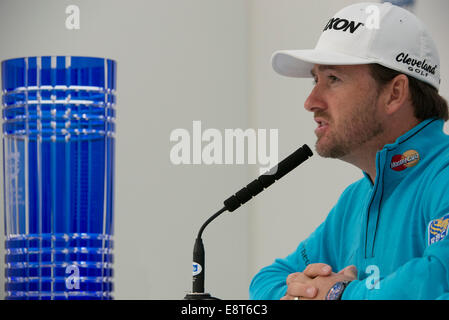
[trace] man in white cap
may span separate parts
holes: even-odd
[[[358,3],[341,9],[326,25],[315,49],[279,51],[273,55],[272,61],[275,71],[285,76],[314,78],[315,86],[305,102],[305,109],[313,113],[318,126],[315,132],[317,137],[316,150],[321,156],[340,159],[356,166],[363,171],[364,177],[347,188],[322,224],[288,256],[262,269],[253,279],[250,286],[250,298],[255,299],[440,299],[449,298],[449,143],[449,137],[443,133],[444,121],[448,120],[448,104],[438,93],[440,82],[440,62],[435,44],[423,25],[414,15],[402,8],[386,3]],[[378,24],[369,21],[373,13],[377,14]]]

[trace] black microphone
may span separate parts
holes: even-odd
[[[205,262],[205,255],[203,242],[201,237],[204,230],[207,225],[221,214],[226,211],[232,212],[278,180],[294,169],[314,154],[307,145],[304,145],[297,150],[268,171],[260,176],[233,195],[224,201],[224,207],[212,216],[203,224],[198,233],[195,243],[193,253],[193,287],[192,293],[186,295],[184,299],[191,300],[216,299],[209,294],[204,292]]]

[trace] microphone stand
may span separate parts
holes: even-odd
[[[193,291],[185,296],[184,300],[219,300],[218,298],[212,297],[209,293],[205,293],[204,285],[205,263],[205,255],[203,242],[201,236],[206,226],[224,212],[227,211],[232,212],[288,173],[314,154],[307,145],[304,145],[267,172],[257,178],[245,187],[224,201],[224,207],[208,219],[202,226],[199,231],[194,245],[193,256]]]
[[[207,220],[202,226],[199,231],[197,237],[195,241],[193,253],[193,264],[195,268],[193,278],[193,288],[192,293],[188,293],[183,300],[219,300],[218,298],[212,297],[209,293],[205,293],[204,284],[204,278],[205,255],[203,242],[201,237],[204,230],[207,225],[220,215],[228,209],[224,207],[221,209]]]

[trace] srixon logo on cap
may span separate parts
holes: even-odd
[[[349,30],[350,33],[354,33],[361,25],[365,25],[363,23],[354,21],[349,21],[349,20],[336,17],[332,17],[328,22],[323,30],[324,31],[325,31],[329,29],[347,31]]]
[[[414,150],[408,150],[402,154],[396,155],[393,156],[391,160],[390,167],[392,169],[396,171],[401,171],[406,169],[406,168],[415,166],[419,161],[420,157],[418,152]]]

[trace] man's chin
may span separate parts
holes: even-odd
[[[319,138],[315,145],[315,149],[316,151],[321,157],[328,158],[330,153],[329,152],[329,148],[328,148],[321,143]]]
[[[338,159],[344,157],[347,153],[338,146],[332,145],[325,145],[321,140],[321,144],[319,138],[315,146],[316,151],[321,157],[328,158]]]

